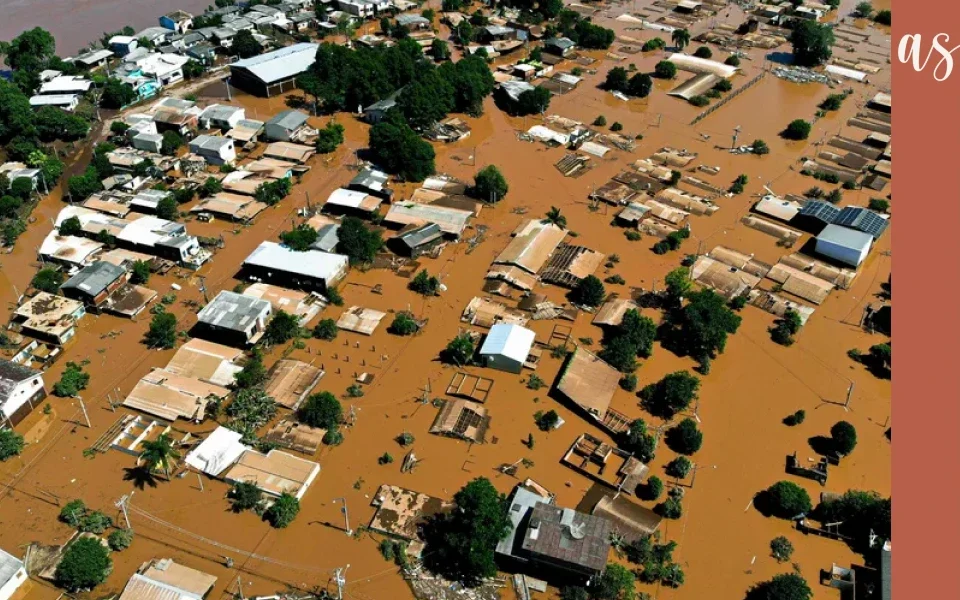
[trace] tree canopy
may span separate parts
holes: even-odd
[[[783,519],[791,519],[810,512],[812,508],[810,498],[805,489],[790,481],[781,481],[774,484],[764,491],[759,499],[755,503],[761,511]]]
[[[470,191],[471,195],[481,200],[489,202],[497,202],[503,199],[509,191],[509,187],[505,178],[497,167],[493,165],[488,165],[477,172],[474,178],[474,185]]]
[[[700,384],[700,379],[686,371],[678,371],[667,375],[656,383],[648,385],[641,390],[640,395],[644,409],[654,415],[668,420],[678,413],[687,409],[692,401],[696,399]]]
[[[495,489],[488,479],[482,477],[473,480],[454,495],[456,510],[438,515],[427,526],[427,546],[424,556],[427,568],[469,586],[478,585],[482,579],[495,575],[497,571],[494,555],[495,546],[510,532],[510,522],[507,516],[506,498]]]
[[[414,130],[405,122],[402,114],[397,109],[391,109],[385,117],[370,129],[369,138],[369,146],[375,162],[384,169],[408,181],[422,181],[435,172],[435,153],[433,147],[426,141],[420,138]]]
[[[293,250],[298,251],[305,251],[309,250],[311,245],[317,240],[318,234],[316,230],[305,222],[291,230],[281,233],[280,238],[284,244]]]
[[[55,571],[55,582],[61,587],[71,592],[91,589],[105,580],[112,569],[112,561],[106,548],[94,537],[77,538],[67,548]]]
[[[177,333],[177,320],[174,314],[163,311],[156,314],[152,317],[149,328],[144,340],[147,345],[152,348],[162,348],[166,349],[173,348],[176,343]]]
[[[36,289],[42,291],[52,294],[58,293],[60,287],[64,281],[64,277],[63,273],[55,269],[49,267],[45,267],[37,272],[31,280],[31,286]]]
[[[603,303],[606,298],[606,290],[601,280],[592,274],[582,279],[573,293],[576,302],[582,305],[592,307],[596,307]]]
[[[775,576],[770,580],[759,583],[750,589],[747,594],[745,600],[812,600],[813,592],[803,577],[795,573],[783,573]]]
[[[689,293],[687,297],[689,301],[686,306],[671,312],[668,317],[669,337],[674,350],[692,357],[704,366],[719,353],[724,351],[728,335],[736,333],[743,319],[729,308],[724,298],[708,289],[701,291]]]
[[[871,533],[883,540],[890,540],[892,532],[891,525],[891,499],[881,497],[877,492],[856,490],[849,490],[838,498],[823,501],[816,507],[813,516],[822,523],[840,523],[839,530],[850,538],[853,548],[862,552],[869,548]]]
[[[327,429],[334,429],[343,421],[343,410],[340,401],[331,393],[325,391],[309,396],[297,413],[298,420],[312,427]]]
[[[379,230],[367,228],[363,221],[356,217],[348,216],[343,218],[338,233],[337,251],[348,256],[351,264],[371,263],[383,245],[382,235]]]
[[[622,434],[619,444],[624,450],[631,453],[644,463],[650,463],[655,457],[655,451],[657,443],[656,437],[648,431],[646,423],[641,419],[636,419],[630,425],[627,431]]]
[[[247,30],[241,30],[235,35],[231,44],[231,50],[237,53],[241,59],[251,58],[260,54],[264,51],[263,47],[254,37],[251,31]]]
[[[832,49],[835,39],[832,27],[828,24],[822,24],[809,20],[797,19],[789,39],[793,47],[794,64],[806,67],[814,67],[825,63],[832,57]]]
[[[297,337],[300,333],[300,324],[297,317],[283,310],[278,310],[268,324],[264,334],[264,340],[272,344],[281,344]]]
[[[677,453],[687,455],[691,455],[697,452],[701,448],[703,440],[703,434],[698,428],[695,420],[688,418],[684,418],[681,422],[667,431],[665,440],[668,446]]]

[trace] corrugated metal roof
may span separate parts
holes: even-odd
[[[315,62],[318,45],[314,43],[299,43],[247,59],[240,60],[231,65],[231,70],[240,69],[245,69],[265,83],[271,83],[304,73]]]
[[[121,278],[125,272],[123,268],[105,261],[98,261],[81,270],[60,287],[65,288],[77,289],[94,297],[108,288],[109,285]]]
[[[486,338],[480,350],[480,354],[484,356],[499,355],[521,362],[525,362],[535,339],[535,332],[517,325],[500,323],[493,326]]]
[[[0,550],[0,588],[4,587],[25,564],[19,559],[1,549]]]
[[[832,224],[828,224],[816,238],[818,242],[824,241],[832,244],[859,251],[870,246],[873,240],[872,236],[863,232],[838,225]]]
[[[260,318],[265,318],[271,311],[271,306],[269,302],[229,291],[222,291],[197,314],[200,322],[210,325],[234,330],[245,331],[252,322]]]
[[[346,268],[348,261],[347,256],[312,250],[304,252],[293,251],[276,243],[265,241],[245,259],[244,264],[265,268],[287,273],[299,274],[326,281],[330,281]]]

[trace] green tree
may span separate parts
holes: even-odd
[[[641,419],[635,419],[630,425],[626,432],[622,433],[619,444],[623,449],[632,454],[640,461],[646,463],[652,462],[655,457],[655,453],[657,442],[655,435],[648,431],[646,423]]]
[[[438,278],[430,275],[426,269],[422,269],[408,284],[408,289],[424,296],[436,296],[439,290],[440,282]]]
[[[688,294],[688,304],[670,316],[670,322],[674,329],[670,334],[675,349],[692,357],[700,363],[702,369],[717,354],[724,351],[728,335],[735,334],[743,319],[728,307],[723,297],[708,289]]]
[[[191,59],[191,60],[184,64],[183,69],[184,77],[189,80],[195,79],[203,75],[205,68],[203,64],[196,60]]]
[[[763,511],[777,517],[785,519],[792,519],[802,514],[809,513],[812,507],[809,496],[805,489],[792,482],[786,481],[780,481],[769,487],[764,493],[759,506]]]
[[[431,41],[430,54],[435,61],[444,61],[450,59],[450,50],[448,44],[444,41],[438,38]]]
[[[419,330],[419,326],[412,314],[406,311],[398,311],[395,316],[389,328],[389,332],[396,335],[405,336],[414,334]]]
[[[667,296],[675,303],[679,303],[681,299],[687,296],[692,288],[692,283],[689,269],[685,267],[678,267],[668,273],[665,277],[665,283]]]
[[[262,53],[263,49],[262,45],[257,41],[249,30],[241,30],[235,35],[231,44],[231,49],[239,55],[241,59],[251,58]]]
[[[326,154],[334,152],[344,141],[344,127],[338,123],[330,121],[324,128],[319,130],[316,141],[316,151],[321,154]]]
[[[176,328],[177,324],[176,316],[170,313],[164,311],[156,314],[152,317],[149,328],[144,340],[148,347],[153,348],[171,349],[176,345],[177,332]]]
[[[166,155],[172,156],[176,154],[177,150],[183,145],[184,141],[182,137],[175,131],[165,131],[162,136],[161,148],[161,152]]]
[[[697,452],[701,448],[703,440],[703,433],[699,430],[695,421],[689,418],[684,418],[681,422],[667,431],[665,439],[668,446],[677,453],[687,455],[691,455]]]
[[[55,39],[48,31],[38,26],[23,32],[9,42],[0,43],[0,54],[4,54],[6,63],[13,71],[22,70],[37,74],[47,67],[47,63],[55,57]]]
[[[822,24],[808,20],[798,19],[795,23],[789,38],[793,48],[794,63],[800,66],[813,67],[826,63],[832,57],[832,47],[835,40],[833,30],[829,24]]]
[[[470,191],[471,195],[481,200],[489,202],[495,203],[503,199],[509,191],[509,187],[505,178],[497,167],[493,165],[488,165],[477,172],[474,178],[474,185]]]
[[[343,410],[340,402],[331,392],[322,392],[309,396],[297,413],[298,420],[309,426],[325,429],[334,429],[343,421]]]
[[[779,562],[785,562],[790,560],[794,550],[792,543],[784,536],[779,536],[770,541],[771,555]]]
[[[787,309],[784,314],[769,331],[774,342],[788,347],[794,343],[794,337],[799,331],[802,325],[802,320],[799,313],[791,309]]]
[[[73,397],[86,388],[89,382],[90,374],[83,371],[83,365],[73,362],[68,362],[60,379],[54,386],[53,391],[54,395],[61,397]]]
[[[745,600],[812,600],[813,592],[803,577],[795,573],[778,574],[770,580],[755,585],[748,591]]]
[[[17,212],[22,206],[23,202],[18,198],[13,196],[7,195],[0,197],[0,218],[8,218],[15,217]]]
[[[737,55],[731,54],[725,59],[724,64],[735,67],[739,67],[741,63],[740,59]]]
[[[884,213],[888,212],[890,208],[890,203],[888,200],[880,198],[871,198],[868,203],[868,208],[872,210]]]
[[[178,219],[180,212],[176,200],[172,195],[168,195],[160,200],[157,206],[156,213],[159,218],[174,221]]]
[[[874,14],[874,9],[871,3],[866,1],[862,2],[859,2],[854,9],[853,14],[856,18],[863,19],[868,19]]]
[[[650,76],[644,73],[637,73],[632,76],[628,82],[627,86],[626,93],[633,97],[644,98],[649,96],[653,86],[653,82]],[[619,123],[615,123],[613,127],[611,127],[612,130]]]
[[[621,335],[615,335],[605,342],[598,356],[622,373],[631,373],[636,370],[637,366],[636,358],[637,354],[637,346],[631,342],[628,337]]]
[[[339,330],[335,320],[327,318],[318,322],[313,331],[313,336],[318,339],[325,340],[332,340],[336,338]]]
[[[625,68],[621,67],[614,67],[609,72],[608,70],[604,84],[604,89],[612,91],[626,91],[628,83],[628,74]]]
[[[679,479],[682,479],[686,477],[692,467],[690,460],[683,456],[679,456],[668,463],[665,468],[665,471],[668,476],[675,477]]]
[[[282,344],[300,335],[300,324],[297,317],[282,310],[278,310],[268,324],[264,334],[264,340],[269,343],[274,344]]]
[[[646,358],[651,357],[653,350],[653,344],[656,337],[656,325],[653,320],[640,314],[636,309],[628,309],[624,314],[620,325],[617,330],[617,334],[625,336],[636,348],[636,354],[641,357]]]
[[[71,176],[68,180],[68,189],[70,198],[75,201],[79,202],[84,200],[91,195],[103,189],[100,177],[95,168],[89,166],[81,175]]]
[[[839,523],[840,532],[849,538],[854,549],[861,552],[868,551],[872,543],[871,534],[883,540],[891,540],[891,499],[882,497],[875,492],[856,490],[849,490],[838,498],[822,501],[817,507],[813,516],[821,523]]]
[[[641,390],[640,395],[644,409],[654,415],[668,420],[678,413],[687,409],[692,402],[696,399],[700,384],[700,379],[686,371],[678,371],[667,375],[655,384],[650,384]]]
[[[66,112],[57,107],[47,106],[36,112],[35,121],[36,128],[41,141],[50,142],[57,140],[74,141],[84,138],[89,130],[89,123],[80,116]]]
[[[608,564],[604,572],[601,576],[593,593],[593,597],[597,600],[634,600],[636,595],[635,584],[635,576],[630,570],[618,564]]]
[[[661,495],[663,491],[664,485],[661,479],[656,476],[650,476],[646,482],[638,493],[643,500],[652,501],[656,501]]]
[[[421,181],[435,172],[435,153],[433,147],[419,136],[403,119],[400,113],[391,110],[385,118],[370,129],[369,145],[374,161],[389,172],[397,175],[406,181]]]
[[[454,499],[457,509],[453,511],[439,514],[426,527],[427,548],[424,554],[425,563],[429,569],[468,586],[476,586],[484,579],[495,575],[497,571],[494,555],[496,544],[510,532],[511,527],[507,512],[506,498],[495,489],[488,479],[482,477],[473,480],[455,494]]]
[[[215,195],[223,191],[223,186],[220,180],[211,176],[205,180],[200,189],[200,195],[203,197],[207,197]]]
[[[23,436],[11,429],[2,429],[0,432],[0,462],[5,461],[12,457],[20,455],[25,445]]]
[[[173,444],[173,440],[167,433],[163,433],[155,440],[146,440],[141,443],[142,450],[140,456],[148,472],[161,471],[168,479],[170,475],[170,468],[173,462],[180,458],[180,454],[175,448]]]
[[[582,305],[590,307],[596,307],[601,305],[606,298],[606,291],[601,280],[592,274],[582,279],[575,290],[573,295],[576,302]]]
[[[764,155],[769,154],[770,151],[768,146],[765,141],[761,139],[758,139],[753,142],[752,147],[752,152],[757,155]]]
[[[300,504],[298,499],[294,496],[284,491],[279,498],[277,498],[264,514],[264,518],[275,528],[286,528],[296,517],[300,510]]]
[[[134,532],[130,529],[117,529],[110,533],[107,538],[108,545],[112,551],[121,551],[127,549],[132,543],[134,536]]]
[[[135,284],[142,285],[147,284],[151,275],[150,264],[148,261],[138,260],[133,263],[131,270],[131,282]]]
[[[52,294],[56,294],[64,281],[64,275],[59,271],[49,267],[45,267],[37,272],[31,281],[31,286],[36,289],[42,291]]]
[[[874,21],[879,24],[887,26],[891,26],[892,22],[892,14],[891,10],[886,9],[878,11],[874,18]]]
[[[228,494],[231,503],[231,507],[233,511],[238,513],[243,511],[257,508],[262,501],[263,495],[261,491],[254,483],[247,481],[240,481],[235,483]]]
[[[120,109],[134,102],[137,98],[137,93],[130,86],[115,78],[109,77],[103,86],[100,98],[100,106],[112,109]]]
[[[655,511],[663,517],[667,519],[679,519],[682,515],[682,505],[680,497],[670,496],[663,502],[655,507]]]
[[[258,348],[254,348],[251,355],[242,368],[235,376],[235,387],[238,389],[249,389],[263,384],[267,378],[267,370],[263,362],[262,351]]]
[[[839,421],[832,426],[830,431],[833,445],[836,452],[844,456],[848,456],[853,451],[857,444],[857,433],[855,427],[847,421]]]
[[[382,235],[380,231],[368,228],[359,218],[349,216],[344,218],[338,231],[338,238],[337,251],[348,256],[352,264],[363,264],[372,262],[383,245]]]
[[[55,570],[55,580],[57,585],[71,592],[78,592],[84,590],[92,589],[105,580],[112,570],[112,561],[109,556],[108,551],[97,538],[85,538],[77,539],[69,544]]]
[[[469,363],[474,353],[474,345],[472,340],[467,334],[461,334],[454,338],[447,346],[442,354],[442,359],[446,362],[454,364],[458,366],[463,366]]]
[[[306,223],[302,223],[291,230],[281,233],[280,238],[283,243],[292,250],[299,251],[307,251],[316,242],[318,235],[317,231],[312,227]]]
[[[567,220],[559,208],[552,206],[546,214],[544,221],[552,224],[565,230],[567,226]]]
[[[552,95],[548,90],[540,86],[536,86],[534,89],[525,91],[520,94],[515,104],[512,108],[516,116],[521,116],[535,114],[541,114],[545,112],[549,106]]]
[[[710,48],[706,46],[700,46],[694,53],[695,57],[706,59],[712,59],[713,54]]]
[[[672,61],[662,60],[657,63],[654,70],[655,76],[662,79],[672,79],[676,77],[677,71],[677,67]]]
[[[691,36],[689,30],[685,29],[675,29],[671,34],[671,40],[678,49],[682,51],[691,41]]]

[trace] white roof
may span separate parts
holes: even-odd
[[[348,261],[347,256],[314,250],[310,250],[302,252],[295,251],[274,242],[265,241],[245,259],[244,264],[290,273],[299,274],[328,281],[347,267]]]
[[[540,125],[534,125],[527,132],[532,138],[542,141],[554,141],[562,145],[567,145],[569,142],[569,135],[564,134],[553,130],[547,127]]]
[[[241,443],[242,434],[220,426],[187,455],[185,460],[188,465],[204,473],[215,477],[219,475],[239,459],[248,448]]]
[[[31,106],[70,106],[76,104],[78,101],[78,94],[49,94],[47,95],[38,95],[30,97],[29,102]]]
[[[867,74],[861,71],[847,68],[835,65],[827,65],[825,71],[831,74],[861,82],[866,80]]]
[[[6,584],[12,580],[19,570],[23,568],[24,564],[21,560],[1,549],[0,550],[0,589],[5,589]],[[11,591],[16,590],[19,586],[12,587]],[[21,583],[27,581],[25,577]]]
[[[736,73],[738,69],[720,62],[691,55],[679,53],[673,53],[667,60],[675,64],[678,69],[692,72],[700,74],[707,73],[711,73],[724,78],[732,77]]]
[[[79,93],[87,92],[92,85],[91,81],[83,77],[77,76],[59,76],[42,84],[38,94]]]
[[[247,59],[240,60],[232,64],[230,68],[244,68],[263,81],[269,83],[295,76],[305,71],[315,62],[317,49],[320,45],[313,43],[299,43]]]
[[[162,218],[147,215],[139,218],[125,226],[121,232],[117,235],[117,239],[143,245],[152,246],[179,230],[176,223]]]
[[[332,205],[353,208],[360,208],[361,204],[368,194],[364,192],[349,190],[341,188],[334,190],[325,202]]]
[[[91,255],[103,248],[103,244],[87,238],[72,236],[62,236],[54,229],[49,233],[40,246],[39,253],[44,256],[78,264],[82,264],[88,260]]]
[[[234,139],[221,136],[203,135],[197,136],[197,137],[190,141],[189,147],[192,152],[198,152],[201,150],[214,150],[218,152],[225,147],[234,147]]]
[[[480,355],[500,355],[521,362],[525,362],[535,339],[535,332],[514,324],[499,323],[494,325],[487,336],[480,350]]]
[[[128,45],[133,42],[136,41],[134,37],[130,36],[117,35],[110,38],[108,43],[111,45]]]
[[[760,213],[772,216],[783,221],[790,221],[799,213],[800,207],[799,203],[786,200],[773,195],[767,194],[755,205],[755,210]]]

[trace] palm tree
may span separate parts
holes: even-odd
[[[546,213],[546,217],[545,221],[553,224],[561,228],[565,229],[567,224],[566,217],[562,215],[560,209],[552,206],[550,210]]]
[[[160,470],[169,478],[169,470],[172,462],[180,458],[180,454],[173,448],[173,442],[168,434],[162,433],[155,441],[144,441],[142,444],[142,451],[140,457],[144,462],[146,467],[149,472]]]
[[[676,47],[680,50],[689,45],[691,37],[689,30],[685,29],[676,29],[671,33],[672,40]]]

